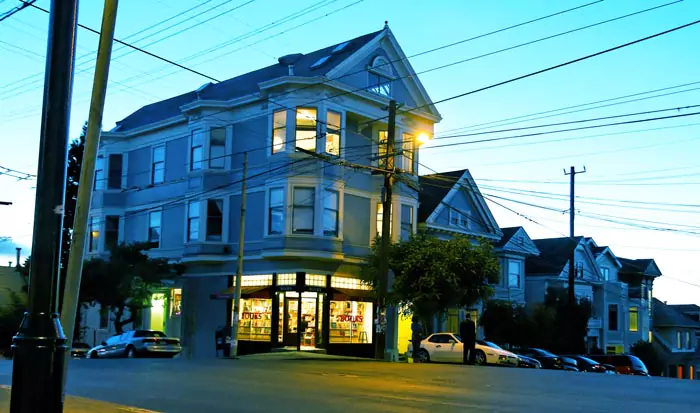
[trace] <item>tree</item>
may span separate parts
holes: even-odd
[[[529,345],[527,338],[531,335],[529,333],[533,328],[533,320],[527,312],[524,306],[511,301],[501,300],[488,300],[485,304],[483,313],[480,320],[480,324],[484,330],[485,337],[489,340],[498,343],[507,344],[513,346],[520,346]]]
[[[642,340],[640,340],[631,346],[630,351],[632,354],[636,356],[644,363],[648,370],[650,375],[657,376],[661,376],[665,370],[665,363],[653,343]]]
[[[463,236],[458,236],[448,240],[441,240],[420,232],[407,241],[391,244],[389,250],[389,267],[394,273],[393,291],[387,295],[387,303],[394,304],[425,321],[436,315],[440,316],[451,308],[468,307],[493,295],[493,285],[499,281],[499,266],[489,243],[481,240],[475,241]],[[381,240],[377,239],[372,247],[367,266],[364,268],[363,279],[377,290],[382,288],[383,279],[379,270]]]
[[[147,243],[121,244],[114,248],[109,259],[95,258],[84,263],[79,301],[83,303],[100,304],[102,308],[108,308],[114,315],[114,324],[117,333],[122,333],[124,325],[134,322],[140,311],[150,305],[150,296],[167,280],[183,273],[186,268],[181,264],[170,264],[167,258],[150,258],[146,252],[150,247]]]
[[[551,341],[550,350],[557,352],[564,352],[574,354],[586,354],[586,346],[585,339],[588,334],[588,323],[592,313],[592,306],[589,300],[585,299],[578,299],[571,305],[569,304],[568,293],[566,289],[562,288],[548,288],[545,300],[545,305],[555,311],[556,315],[551,333]]]

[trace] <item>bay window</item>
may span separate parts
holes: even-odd
[[[225,162],[226,158],[225,154],[226,132],[226,127],[218,127],[210,129],[210,137],[209,160],[209,167],[215,169],[221,169],[225,167]]]
[[[223,199],[211,199],[207,201],[207,217],[206,240],[211,241],[221,241],[223,232]]]
[[[383,203],[379,202],[377,205],[376,224],[377,222],[377,236],[382,236],[383,220]],[[390,209],[389,215],[390,217],[390,233],[393,226],[393,222],[391,222],[391,218],[392,214],[391,207]]]
[[[387,148],[388,150],[388,131],[379,131],[379,140],[377,154],[377,167],[384,169],[389,169],[388,155]]]
[[[99,155],[96,160],[95,167],[95,175],[94,190],[104,190],[106,185],[104,167],[105,169],[105,161],[103,156]]]
[[[310,151],[316,151],[317,131],[317,108],[298,108],[296,111],[295,145],[295,147]]]
[[[341,133],[341,120],[342,118],[340,113],[332,111],[327,111],[326,130],[326,135],[325,152],[331,155],[338,156],[340,155]]]
[[[400,168],[405,172],[410,174],[414,174],[414,136],[407,134],[402,134],[402,140],[401,144],[402,150],[401,163]]]
[[[88,252],[95,252],[99,251],[99,241],[100,237],[99,224],[98,220],[94,217],[90,217],[89,222],[89,233]]]
[[[187,227],[187,241],[195,241],[199,240],[199,229],[200,207],[199,201],[191,201],[188,206]]]
[[[151,179],[151,184],[156,184],[164,182],[165,160],[165,146],[159,146],[154,148],[153,147],[152,156]]]
[[[106,216],[105,229],[105,245],[107,250],[111,251],[118,245],[119,241],[119,224],[120,216]]]
[[[268,220],[268,234],[273,235],[282,234],[284,229],[284,192],[282,188],[274,188],[269,190]]]
[[[203,153],[203,138],[201,130],[196,130],[192,132],[190,154],[190,171],[198,170],[202,169]]]
[[[281,110],[273,113],[272,140],[272,154],[283,152],[285,148],[287,138],[286,136],[287,110]]]
[[[107,189],[122,189],[122,164],[123,154],[110,154],[109,157],[109,162],[107,182]]]
[[[162,211],[154,211],[149,214],[149,222],[148,237],[148,241],[151,246],[155,248],[159,248],[161,239],[161,229]]]
[[[521,265],[520,261],[512,260],[508,260],[508,287],[513,288],[521,288]]]
[[[323,225],[324,235],[329,236],[338,236],[339,202],[339,192],[332,190],[325,190],[323,202]]]
[[[413,233],[413,226],[414,220],[413,207],[406,205],[401,205],[401,240],[404,241],[408,240]]]
[[[314,215],[315,193],[315,189],[310,187],[295,187],[293,193],[292,229],[293,234],[314,234]]]
[[[638,307],[632,305],[629,309],[629,331],[632,332],[638,332],[639,326],[639,316]]]

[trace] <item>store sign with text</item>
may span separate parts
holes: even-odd
[[[348,322],[359,323],[363,322],[363,316],[361,315],[351,316],[353,315],[337,315],[336,318],[338,322]]]
[[[269,314],[271,313],[255,312],[243,312],[242,315],[242,319],[246,320],[249,319],[254,320],[263,319],[265,314]]]

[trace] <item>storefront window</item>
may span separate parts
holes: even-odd
[[[182,290],[178,288],[174,289],[172,293],[171,310],[171,317],[179,317],[181,314],[182,292]]]
[[[278,274],[277,277],[277,285],[295,285],[296,283],[296,275],[297,274],[294,273],[290,274]]]
[[[357,290],[371,290],[372,288],[371,286],[363,283],[362,280],[355,278],[332,276],[331,279],[331,287],[334,288],[352,289]]]
[[[333,344],[345,343],[343,344],[372,343],[373,304],[370,302],[344,301],[330,301],[330,316],[329,343]]]
[[[240,316],[240,322],[238,336],[238,340],[257,341],[271,341],[271,329],[272,299],[241,299]]]
[[[318,275],[306,274],[305,278],[306,284],[306,285],[311,286],[326,287],[326,276],[324,275]]]

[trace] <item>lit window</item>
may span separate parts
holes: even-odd
[[[223,221],[223,199],[211,199],[207,201],[207,217],[206,240],[211,241],[222,241]]]
[[[470,225],[469,224],[469,215],[461,211],[455,210],[457,209],[450,208],[449,213],[450,220],[450,224],[457,227],[465,229],[469,229]]]
[[[323,225],[324,235],[329,236],[338,236],[339,200],[339,194],[337,191],[329,190],[325,190],[323,204],[324,208],[323,215]]]
[[[604,281],[605,280],[609,280],[609,268],[607,267],[601,267],[601,273]]]
[[[285,150],[286,140],[286,132],[287,114],[286,110],[282,110],[274,112],[273,117],[273,133],[272,152],[273,154],[281,152]]]
[[[90,217],[89,228],[89,242],[88,246],[89,248],[89,252],[95,252],[99,251],[99,240],[100,234],[99,227],[99,223],[95,217]]]
[[[388,147],[388,131],[379,131],[379,140],[377,154],[377,167],[384,169],[390,169],[389,165],[390,165],[387,151]]]
[[[369,72],[368,87],[368,91],[387,97],[392,97],[392,80],[387,76],[385,76],[376,72]],[[379,67],[379,70],[384,69]],[[387,64],[384,68],[387,67]]]
[[[118,245],[119,239],[119,216],[106,216],[105,235],[105,241],[106,249],[110,251],[114,249]]]
[[[521,288],[521,262],[513,260],[508,260],[508,286],[511,288]]]
[[[275,234],[282,234],[284,229],[284,193],[282,188],[274,188],[269,190],[268,225],[268,234],[272,235]]]
[[[406,205],[401,205],[401,240],[405,241],[409,239],[413,232],[413,225],[414,221],[413,212],[413,207]]]
[[[122,160],[123,156],[120,154],[110,154],[109,157],[109,168],[108,172],[107,185],[108,189],[122,189]]]
[[[298,187],[294,189],[293,195],[292,228],[293,233],[302,234],[313,234],[314,230],[314,213],[315,189],[306,187]]]
[[[267,299],[249,298],[251,299],[242,298],[240,301],[240,307],[238,337],[239,340],[253,341],[260,341],[269,342],[271,337],[271,325],[272,303],[272,299]]]
[[[151,246],[155,248],[160,248],[161,232],[161,227],[162,211],[156,211],[149,214],[149,220],[148,241]]]
[[[377,236],[381,236],[382,234],[383,222],[383,203],[379,202],[377,205],[377,212],[376,216],[377,226]],[[390,220],[390,225],[389,223],[390,229],[390,234],[392,233],[393,223],[391,219],[391,212],[392,214],[391,207],[389,212]]]
[[[104,170],[105,164],[104,157],[100,155],[97,157],[95,165],[95,177],[94,190],[104,190],[106,185],[105,178],[105,174]]]
[[[210,132],[210,140],[209,163],[210,168],[220,169],[225,167],[225,161],[226,157],[225,153],[226,131],[226,127],[219,127],[217,128],[212,128]]]
[[[194,201],[189,204],[188,209],[187,235],[187,241],[197,241],[199,238],[199,229],[200,207],[199,201]]]
[[[691,349],[693,348],[691,339],[691,335],[690,332],[686,331],[685,334],[686,343],[686,347],[687,349]]]
[[[203,139],[202,134],[200,130],[195,130],[192,134],[191,142],[190,159],[190,169],[191,171],[202,169],[203,145]]]
[[[683,347],[682,339],[682,335],[681,331],[677,331],[677,347],[678,349],[682,349]]]
[[[289,274],[278,274],[277,277],[277,285],[296,285],[296,274],[292,273],[291,274],[287,273]]]
[[[247,275],[242,277],[242,281],[241,286],[267,286],[272,285],[272,274],[267,274],[265,275]],[[235,277],[234,279],[234,286],[235,284]]]
[[[330,324],[329,333],[329,343],[363,344],[368,343],[372,343],[373,321],[373,302],[344,301],[331,301],[329,317]]]
[[[618,306],[614,304],[612,304],[608,306],[608,330],[611,331],[618,331]]]
[[[632,306],[629,310],[629,331],[632,332],[638,332],[639,326],[639,318],[638,309],[636,306]]]
[[[401,169],[407,173],[412,174],[414,173],[414,137],[408,134],[402,134],[402,144]]]
[[[296,147],[310,151],[316,151],[317,129],[317,109],[313,108],[298,108],[296,112],[296,141],[295,145]]]
[[[326,144],[325,153],[332,155],[339,156],[340,152],[341,124],[341,114],[333,111],[327,111],[326,132]]]
[[[158,146],[153,149],[152,156],[152,160],[151,183],[156,184],[164,182],[165,158],[165,146]]]
[[[324,275],[318,275],[306,274],[305,277],[305,283],[307,286],[311,286],[326,287],[326,276]]]
[[[363,283],[362,280],[355,278],[335,276],[331,276],[331,287],[334,288],[352,289],[357,290],[371,290],[372,287],[368,285]]]

